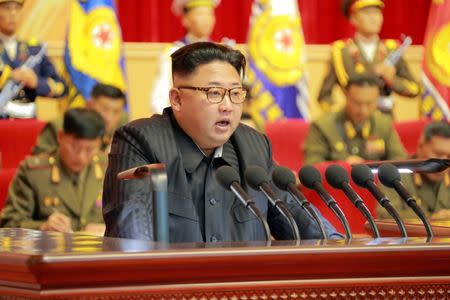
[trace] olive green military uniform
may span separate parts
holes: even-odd
[[[415,197],[418,204],[427,216],[430,216],[434,213],[442,209],[450,209],[450,177],[448,172],[442,181],[435,183],[428,181],[419,174],[408,174],[402,175],[401,181],[409,192]],[[409,208],[405,202],[398,196],[394,189],[382,187],[382,190],[391,201],[391,203],[398,212],[402,218],[418,218],[411,208]],[[384,208],[378,205],[376,209],[377,217],[381,219],[386,218],[391,218],[391,217]]]
[[[316,120],[311,125],[304,144],[305,158],[305,163],[312,164],[327,161],[333,161],[344,160],[351,155],[356,155],[368,160],[402,159],[406,157],[406,153],[397,133],[393,127],[391,118],[377,111],[373,115],[360,129],[355,129],[351,122],[346,119],[344,111],[335,113],[331,113]]]
[[[77,175],[68,173],[62,165],[57,152],[50,154],[44,153],[39,155],[29,156],[21,162],[15,177],[10,185],[6,205],[1,214],[0,227],[17,227],[37,229],[45,222],[52,213],[57,211],[67,216],[71,219],[72,231],[81,231],[89,223],[103,223],[101,203],[103,177],[107,162],[106,155],[95,156],[92,163]]]
[[[379,41],[374,57],[373,61],[369,61],[366,57],[361,47],[356,40],[352,39],[345,40],[339,40],[333,43],[332,47],[331,60],[329,64],[329,70],[323,81],[318,100],[323,110],[328,112],[330,107],[334,102],[332,98],[332,91],[335,85],[342,87],[346,87],[350,77],[364,73],[372,73],[375,65],[383,62],[389,53],[397,49],[399,45],[397,41],[393,40],[383,40]],[[382,89],[381,96],[386,96],[390,95],[391,91],[406,97],[414,97],[418,95],[420,91],[419,85],[413,78],[405,60],[401,58],[395,66],[396,70],[396,75],[392,86],[387,89]]]
[[[44,152],[50,153],[54,151],[58,147],[57,135],[58,131],[63,130],[63,118],[57,118],[47,123],[42,130],[38,137],[37,142],[32,151],[33,154],[38,154]],[[100,150],[105,152],[109,152],[109,148],[111,144],[114,132],[105,133],[105,134],[102,138],[102,142]],[[120,125],[123,125],[127,123],[127,115],[123,113],[121,120]]]

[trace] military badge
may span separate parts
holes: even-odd
[[[365,145],[367,155],[375,155],[384,154],[385,152],[385,144],[384,140],[373,136],[372,136],[368,138]]]

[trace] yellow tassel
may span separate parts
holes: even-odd
[[[450,185],[450,176],[448,172],[444,175],[444,183],[446,187],[449,187]]]

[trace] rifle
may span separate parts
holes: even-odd
[[[24,87],[23,84],[12,79],[9,79],[6,83],[2,89],[0,93],[0,113],[2,113],[7,103],[16,97],[19,92]],[[27,67],[31,69],[41,62],[43,58],[46,53],[47,48],[47,44],[42,44],[42,46],[38,53],[27,58],[27,59],[21,67]]]
[[[389,64],[393,66],[395,66],[398,62],[404,53],[407,48],[412,44],[412,39],[410,36],[406,36],[403,40],[402,44],[395,50],[393,51],[385,58],[384,63]]]
[[[403,40],[402,44],[395,50],[389,53],[387,57],[385,58],[384,63],[393,66],[395,66],[398,62],[404,53],[407,48],[412,44],[412,39],[410,36],[406,36]],[[389,112],[390,114],[393,108],[394,103],[394,101],[391,95],[387,95],[389,96],[381,96],[378,102],[378,109],[384,112]]]

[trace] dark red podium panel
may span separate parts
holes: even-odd
[[[331,241],[273,242],[271,246],[261,242],[220,244],[178,244],[164,245],[141,241],[44,232],[21,229],[0,229],[0,299],[199,299],[233,300],[280,299],[388,299],[419,298],[442,299],[450,297],[450,239],[437,238],[427,243],[424,238],[402,239],[398,238],[366,239],[347,241]]]

